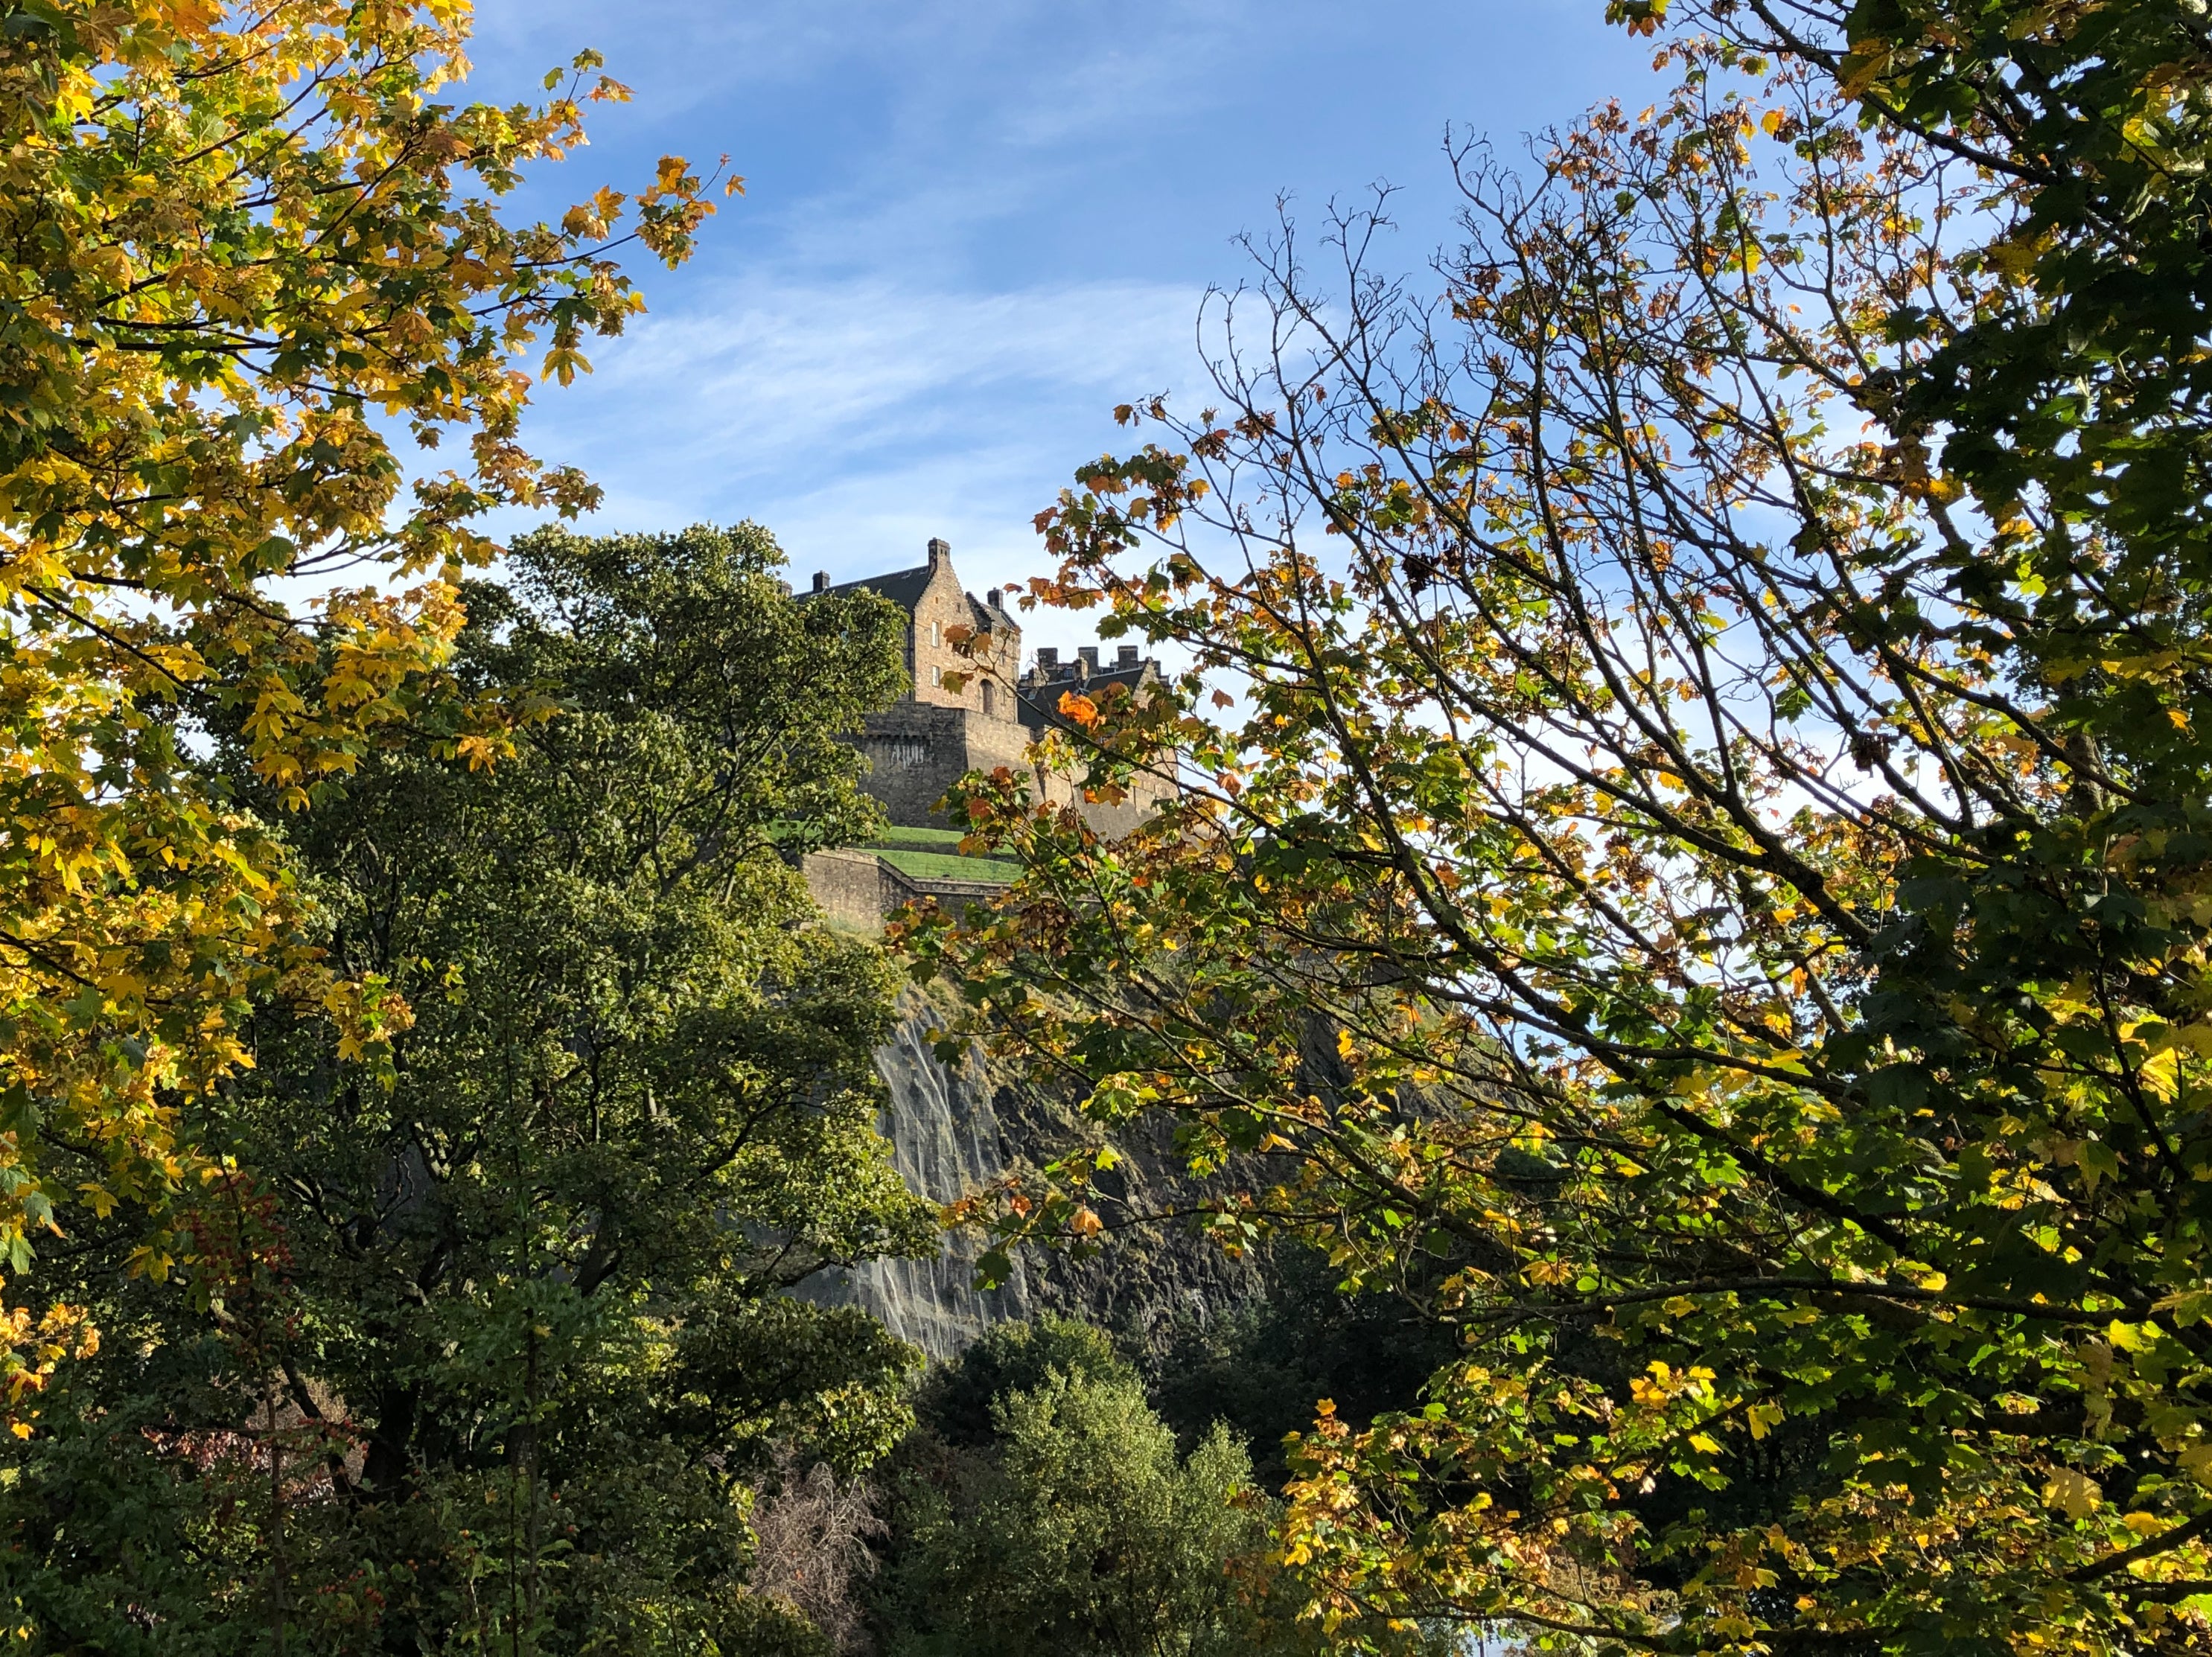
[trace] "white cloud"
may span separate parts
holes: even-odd
[[[601,144],[544,191],[644,178],[664,148],[701,158],[729,149],[752,191],[708,226],[694,264],[673,274],[635,263],[653,310],[623,339],[589,348],[599,371],[569,390],[544,391],[526,427],[538,453],[584,466],[607,495],[591,529],[659,529],[751,516],[778,532],[800,574],[822,568],[842,578],[917,561],[927,536],[945,535],[975,590],[1040,572],[1032,520],[1085,458],[1135,440],[1110,423],[1112,404],[1164,390],[1202,403],[1193,332],[1203,282],[1243,273],[1229,234],[1267,219],[1277,188],[1298,184],[1316,199],[1373,171],[1372,155],[1419,167],[1445,116],[1523,97],[1595,70],[1588,40],[1613,39],[1592,15],[1571,60],[1546,44],[1559,37],[1525,6],[1471,21],[1464,0],[1400,0],[1367,15],[1301,0],[478,0],[480,95],[522,94],[546,65],[592,44],[639,94],[632,107],[593,112]],[[1460,70],[1475,38],[1496,60]],[[1055,617],[1032,635],[1061,644]]]
[[[623,338],[589,348],[598,372],[568,391],[544,391],[526,428],[539,453],[583,465],[607,492],[599,525],[627,529],[755,516],[779,531],[798,561],[848,574],[911,557],[932,532],[955,539],[963,574],[985,586],[1014,559],[1034,563],[1030,520],[1079,461],[1113,441],[1110,406],[1190,378],[1196,285],[1088,276],[1097,237],[1127,238],[1113,220],[1126,186],[1116,136],[1176,128],[1224,89],[1206,80],[1253,23],[1247,0],[968,0],[958,5],[899,0],[764,0],[747,5],[634,0],[615,39],[590,0],[479,0],[480,62],[534,64],[596,43],[641,98],[609,126],[631,149],[649,137],[621,125],[645,117],[668,146],[695,155],[729,147],[754,190],[709,226],[698,262],[675,277],[638,272],[654,309]],[[600,154],[592,170],[637,171],[635,157]]]
[[[539,453],[585,464],[608,496],[594,525],[623,530],[756,517],[776,531],[802,569],[827,566],[840,576],[913,561],[932,533],[954,540],[963,575],[977,587],[1037,571],[1030,519],[1082,461],[1113,440],[1112,404],[1188,382],[1195,367],[1190,332],[1200,294],[1183,286],[1133,283],[1066,284],[999,294],[913,290],[878,276],[837,282],[765,282],[731,284],[599,349],[598,372],[568,391],[544,392],[528,424]]]
[[[1248,0],[628,0],[617,27],[602,0],[477,0],[474,59],[501,75],[535,74],[588,45],[603,52],[616,78],[651,88],[655,113],[670,116],[763,88],[888,71],[896,84],[893,121],[909,136],[978,119],[1001,137],[1033,143],[1061,143],[1102,122],[1121,121],[1191,96],[1218,65],[1218,53],[1241,39],[1247,48],[1268,15]],[[1271,15],[1279,29],[1287,21],[1279,9]]]
[[[1182,287],[1129,283],[1073,285],[1008,293],[914,292],[883,277],[824,284],[745,284],[710,295],[680,316],[650,319],[607,355],[592,400],[612,399],[654,428],[657,454],[676,441],[684,459],[716,462],[738,480],[775,476],[802,455],[812,464],[838,455],[927,441],[988,411],[993,398],[1045,395],[1071,399],[1150,390],[1187,361],[1190,325],[1200,295]],[[1010,428],[1031,426],[1034,416],[1009,405],[1003,416]]]

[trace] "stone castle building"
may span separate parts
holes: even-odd
[[[1026,746],[1060,719],[1059,699],[1070,690],[1096,695],[1117,684],[1139,695],[1160,679],[1157,665],[1123,646],[1109,663],[1091,646],[1064,661],[1050,648],[1024,658],[1021,628],[996,590],[976,598],[961,587],[945,542],[930,540],[924,565],[832,586],[825,574],[813,578],[814,593],[871,589],[906,611],[908,695],[869,719],[856,741],[873,765],[863,786],[884,804],[893,823],[911,828],[949,828],[932,810],[948,787],[969,769],[1027,768]],[[1017,1254],[1009,1282],[990,1292],[974,1287],[978,1240],[956,1232],[937,1258],[874,1259],[813,1280],[799,1292],[811,1299],[864,1306],[893,1332],[945,1361],[997,1321],[1066,1308],[1108,1323],[1129,1307],[1160,1326],[1188,1308],[1230,1308],[1256,1278],[1211,1248],[1115,1242],[1087,1273]],[[1061,1148],[1065,1104],[996,1077],[979,1048],[950,1066],[937,1056],[945,1011],[911,984],[899,992],[896,1032],[875,1056],[888,1093],[880,1127],[892,1143],[894,1166],[911,1190],[935,1203],[953,1203],[1019,1167],[1044,1162]],[[871,933],[904,903],[927,897],[954,907],[1002,892],[1006,879],[918,877],[866,847],[810,853],[802,867],[813,896],[833,922]],[[1126,833],[1173,791],[1153,783],[1118,804],[1072,800],[1073,784],[1031,772],[1033,796],[1075,805],[1102,833]],[[1123,1168],[1164,1182],[1180,1166],[1140,1149]],[[988,652],[963,654],[954,647],[955,628],[990,639]],[[963,861],[979,873],[992,865],[973,858]]]
[[[1065,724],[1059,699],[1070,691],[1097,696],[1115,684],[1139,695],[1160,678],[1157,665],[1133,646],[1121,646],[1112,663],[1102,662],[1097,646],[1085,646],[1064,664],[1054,649],[1038,649],[1033,663],[1024,668],[1021,628],[993,588],[980,599],[963,590],[952,566],[949,544],[933,537],[923,566],[831,586],[825,573],[812,578],[816,594],[868,589],[896,604],[908,613],[906,657],[911,688],[899,703],[868,717],[859,743],[872,767],[864,786],[884,804],[894,825],[950,827],[933,808],[952,784],[969,770],[1030,769],[1034,797],[1075,806],[1095,828],[1110,836],[1127,833],[1173,792],[1170,786],[1141,778],[1121,803],[1084,801],[1070,780],[1030,768],[1024,750],[1048,726]],[[957,649],[959,628],[988,647]]]

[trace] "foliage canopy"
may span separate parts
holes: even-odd
[[[1380,208],[1259,247],[1260,281],[1219,310],[1218,410],[1123,410],[1163,440],[1089,465],[1040,522],[1061,568],[1036,594],[1185,651],[1193,670],[1150,704],[1067,702],[1097,789],[1141,766],[1182,780],[1182,798],[1126,841],[1105,844],[1006,775],[972,779],[962,801],[981,844],[1019,853],[1028,875],[983,921],[920,916],[908,935],[1035,1065],[1082,1078],[1098,1115],[1172,1112],[1194,1168],[1271,1169],[1212,1215],[1229,1243],[1286,1229],[1322,1245],[1348,1276],[1414,1293],[1466,1343],[1417,1409],[1363,1424],[1325,1416],[1303,1449],[1288,1536],[1328,1614],[1504,1618],[1539,1642],[1608,1651],[2195,1651],[2212,1632],[2212,765],[2203,416],[2207,38],[2195,12],[2163,0],[2061,6],[1876,0],[1849,8],[1713,3],[1660,43],[1677,86],[1646,112],[1601,106],[1519,170],[1461,149],[1465,228],[1433,299],[1375,270]],[[1006,1235],[1096,1229],[1090,1163],[1077,1155],[987,1211]]]
[[[41,1651],[456,1650],[689,1652],[755,1648],[793,1621],[745,1591],[750,1490],[774,1442],[852,1470],[879,1457],[909,1423],[904,1387],[918,1357],[856,1308],[815,1306],[787,1293],[823,1265],[933,1248],[936,1215],[902,1187],[873,1126],[882,1093],[871,1059],[890,1023],[888,972],[873,946],[830,932],[784,854],[794,835],[866,836],[879,822],[839,734],[895,693],[903,669],[896,612],[867,595],[795,603],[774,576],[781,557],[762,531],[589,539],[543,531],[514,544],[505,586],[473,586],[451,671],[462,694],[507,687],[561,709],[522,728],[497,768],[470,770],[424,735],[365,756],[343,798],[296,819],[288,846],[335,972],[388,981],[415,1009],[382,1066],[345,1050],[341,1033],[271,1005],[246,1028],[257,1062],[182,1120],[226,1171],[178,1201],[167,1281],[122,1271],[140,1228],[124,1212],[82,1227],[45,1274],[103,1326],[103,1347],[50,1381],[37,1435],[8,1452],[1,1588]],[[271,795],[240,730],[223,750],[246,802]]]
[[[249,996],[276,992],[373,1044],[397,1013],[378,984],[335,979],[300,936],[297,895],[264,828],[195,784],[179,734],[231,717],[283,808],[319,798],[395,722],[423,717],[474,763],[496,756],[514,715],[496,695],[474,704],[442,696],[434,672],[460,619],[453,583],[492,550],[470,520],[502,504],[573,511],[594,498],[580,475],[539,465],[516,437],[532,379],[514,359],[543,337],[547,375],[571,378],[586,336],[617,332],[640,301],[611,257],[626,198],[605,190],[554,225],[508,226],[493,209],[527,167],[582,142],[581,104],[624,95],[588,52],[548,79],[549,102],[503,108],[438,101],[465,70],[467,6],[299,0],[26,0],[0,26],[0,1252],[14,1274],[60,1211],[163,1202],[198,1166],[174,1114],[245,1061],[238,1026]],[[637,202],[633,236],[674,264],[708,207],[702,180],[673,157]],[[401,497],[400,435],[424,450],[459,443],[459,462]],[[58,1313],[38,1350],[11,1360],[15,1396],[77,1336]],[[54,1183],[42,1148],[58,1140],[101,1150],[76,1189]],[[325,586],[354,568],[374,580],[301,610],[276,591],[287,580]],[[150,1248],[137,1268],[160,1273],[171,1262]]]
[[[1314,1630],[1294,1622],[1295,1601],[1276,1592],[1264,1552],[1268,1513],[1249,1488],[1250,1462],[1218,1423],[1179,1456],[1174,1434],[1149,1407],[1139,1377],[1101,1332],[1072,1320],[1049,1317],[993,1329],[923,1390],[920,1430],[893,1466],[892,1536],[878,1608],[890,1657],[1000,1657],[1045,1649],[1103,1657],[1191,1657],[1229,1652],[1300,1654],[1317,1649]]]

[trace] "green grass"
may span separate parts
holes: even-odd
[[[963,836],[958,830],[911,827],[892,827],[862,849],[874,852],[897,870],[917,878],[1009,882],[1018,869],[1012,860],[965,856],[957,851]]]
[[[934,849],[949,855],[957,854],[955,850],[963,836],[959,830],[912,827],[891,827],[870,844],[875,847],[896,847],[917,850]]]
[[[1017,875],[1018,866],[1009,860],[965,857],[879,845],[866,847],[900,871],[915,878],[1008,883]]]

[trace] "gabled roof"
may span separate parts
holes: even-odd
[[[928,586],[933,573],[930,565],[916,568],[860,578],[822,589],[822,596],[847,593],[863,589],[872,591],[913,612]],[[990,606],[970,593],[963,593],[977,632],[1018,628],[1018,625],[1002,606]]]
[[[870,590],[914,612],[929,584],[933,573],[933,566],[926,565],[915,568],[866,577],[824,588],[824,594],[842,594],[862,589]]]
[[[1063,725],[1067,722],[1059,710],[1060,697],[1067,691],[1092,697],[1103,693],[1108,686],[1119,684],[1134,695],[1146,684],[1147,674],[1158,680],[1157,663],[1150,658],[1127,667],[1105,665],[1079,679],[1070,666],[1051,678],[1027,675],[1016,687],[1021,722],[1036,730],[1048,724]]]
[[[1018,624],[1003,605],[994,606],[977,599],[970,593],[965,595],[978,630],[995,631],[1007,628],[1018,628]]]

